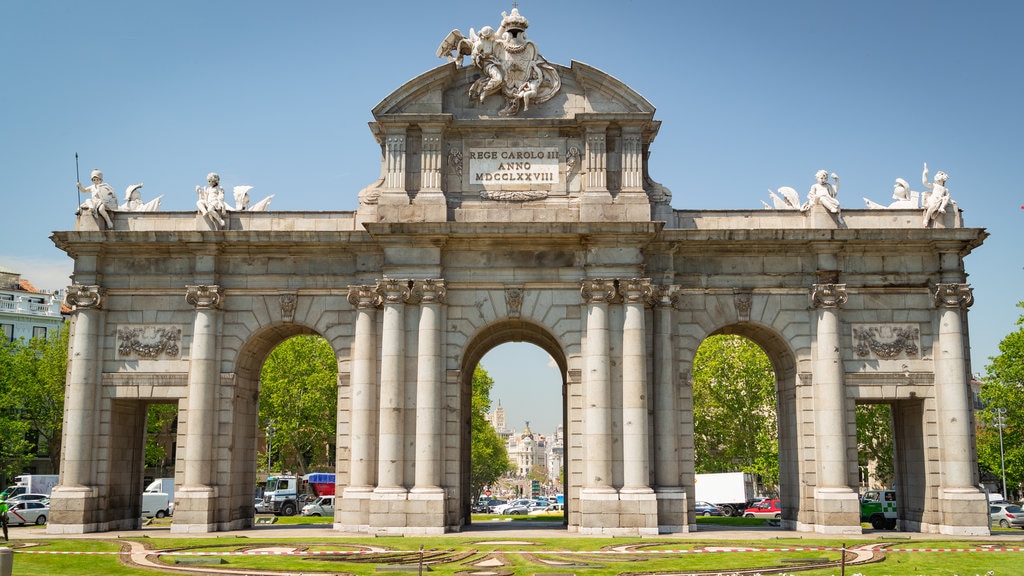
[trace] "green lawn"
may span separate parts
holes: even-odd
[[[700,571],[730,571],[745,568],[758,568],[765,576],[791,573],[789,560],[810,559],[839,560],[842,541],[831,539],[767,539],[752,541],[716,540],[712,537],[688,538],[564,538],[510,539],[496,533],[430,538],[343,538],[319,537],[307,539],[221,537],[217,538],[149,538],[142,536],[100,541],[83,539],[15,541],[14,574],[77,576],[157,574],[153,571],[122,566],[117,551],[127,551],[132,543],[165,552],[159,559],[171,566],[176,559],[219,558],[225,561],[221,568],[235,570],[276,570],[284,573],[372,575],[382,563],[416,569],[421,545],[431,573],[447,576],[471,570],[500,570],[517,574],[569,573],[599,576],[626,574],[689,573]],[[891,552],[879,563],[846,567],[847,575],[882,576],[1008,575],[1021,573],[1022,552]],[[895,548],[980,548],[992,545],[976,541],[910,541],[894,533],[891,542]],[[801,572],[810,576],[839,575],[838,566]],[[243,552],[275,552],[294,549],[307,555],[247,555]],[[385,550],[383,554],[344,555],[339,553],[372,549]],[[723,548],[765,548],[773,551],[717,551]],[[851,547],[884,541],[862,539],[846,543]],[[84,552],[89,554],[42,554],[30,552]],[[619,549],[624,553],[598,554],[611,548]],[[702,552],[680,553],[657,553],[664,550]],[[224,556],[203,556],[199,553],[220,553]]]

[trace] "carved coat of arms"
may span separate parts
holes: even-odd
[[[437,56],[461,63],[464,56],[469,56],[472,63],[482,74],[471,86],[468,95],[470,99],[482,102],[490,95],[499,93],[505,98],[505,104],[498,114],[505,116],[511,116],[529,109],[529,105],[543,103],[555,95],[560,90],[560,78],[555,68],[540,55],[534,43],[527,39],[525,31],[529,22],[514,7],[510,14],[502,12],[502,22],[497,31],[486,25],[477,33],[471,27],[468,39],[457,29],[449,33],[437,50]]]

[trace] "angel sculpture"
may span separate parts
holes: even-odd
[[[143,202],[139,191],[144,185],[141,183],[128,186],[125,193],[125,203],[120,205],[118,210],[128,212],[154,212],[159,209],[163,195],[161,195],[154,199],[148,202]]]
[[[268,209],[270,202],[274,195],[271,195],[250,206],[250,197],[248,192],[254,187],[242,185],[233,187],[233,194],[235,201],[234,211],[265,211]]]
[[[926,194],[923,202],[925,210],[923,217],[923,226],[927,227],[930,223],[932,219],[936,218],[937,214],[944,214],[947,206],[951,201],[949,192],[945,185],[948,179],[948,175],[942,171],[936,172],[933,184],[928,181],[929,170],[925,162],[922,176],[922,184],[931,192]]]
[[[774,205],[770,207],[767,203],[762,201],[762,203],[766,209],[789,210],[799,210],[801,205],[799,194],[794,188],[784,186],[778,188],[778,194],[769,189],[769,194]]]

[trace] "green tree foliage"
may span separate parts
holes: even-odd
[[[161,442],[161,438],[174,433],[171,425],[177,416],[177,404],[153,404],[148,407],[147,414],[147,431],[145,453],[145,463],[146,467],[159,469],[159,477],[166,477],[172,475],[174,463],[170,460],[168,452],[165,446],[174,441],[173,435],[169,442]]]
[[[745,338],[732,335],[719,335],[707,338],[699,348],[694,360],[694,415],[696,467],[698,473],[708,473],[742,471],[758,475],[768,490],[777,488],[779,476],[777,410],[774,370],[767,356],[760,347]]]
[[[870,470],[869,488],[886,488],[893,485],[895,475],[891,407],[887,404],[874,404],[872,405],[858,405],[856,409],[858,448],[858,463],[863,475]]]
[[[274,432],[271,445],[274,472],[289,470],[301,475],[320,469],[334,470],[337,399],[337,361],[330,345],[324,338],[317,336],[296,336],[283,342],[270,353],[261,370],[259,404],[259,420],[264,426],[273,421]],[[259,459],[261,467],[266,467],[267,456],[264,452]]]
[[[55,471],[59,466],[68,347],[68,328],[66,323],[63,328],[47,338],[34,338],[28,341],[20,340],[0,345],[0,396],[3,408],[0,412],[0,464],[5,475],[18,475],[37,452],[45,452],[48,456]]]
[[[471,489],[470,494],[479,495],[485,486],[492,485],[503,475],[513,469],[504,443],[486,417],[490,409],[490,394],[494,382],[481,365],[477,365],[473,372],[471,406],[471,466],[470,479]]]
[[[995,427],[997,409],[1002,408],[1007,411],[1002,415],[1005,426],[1002,431],[1007,485],[1008,492],[1019,491],[1024,478],[1024,314],[1016,320],[1017,329],[1003,338],[999,345],[1000,355],[990,358],[991,363],[986,368],[986,373],[981,390],[981,398],[984,408],[977,416],[979,427],[977,438],[978,459],[981,466],[1000,478],[1002,469],[1000,460],[999,429]],[[1016,305],[1024,309],[1024,301]]]

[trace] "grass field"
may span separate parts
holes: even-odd
[[[805,538],[772,538],[769,530],[763,539],[743,540],[716,538],[713,532],[682,537],[618,538],[561,537],[559,530],[551,530],[553,537],[533,538],[506,537],[501,529],[446,537],[335,538],[326,525],[322,536],[298,538],[261,537],[169,538],[164,530],[141,531],[103,539],[29,539],[14,535],[14,574],[77,576],[157,574],[159,565],[184,567],[183,562],[202,562],[202,569],[223,569],[239,574],[275,571],[279,574],[379,574],[382,569],[417,572],[422,558],[425,571],[444,576],[566,574],[603,576],[670,574],[732,574],[749,569],[766,576],[804,574],[809,576],[840,575],[844,540]],[[1022,531],[996,531],[991,540],[912,540],[897,532],[879,534],[877,539],[861,538],[845,542],[848,562],[858,555],[873,562],[845,566],[846,576],[939,576],[1010,575],[1024,573],[1024,552],[1009,551],[1024,546],[1024,539],[1014,537]],[[733,518],[698,518],[698,523],[755,528],[764,525],[764,520]],[[331,518],[279,518],[278,524],[330,525]],[[960,550],[925,552],[909,550],[923,548]],[[525,520],[508,520],[511,530]],[[488,515],[474,518],[475,522],[487,523]],[[813,568],[820,562],[833,562],[828,566]],[[150,569],[137,564],[151,562]]]

